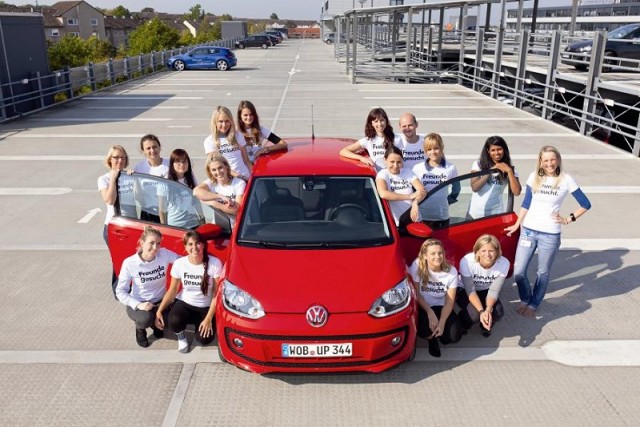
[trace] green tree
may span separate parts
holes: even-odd
[[[170,27],[158,19],[154,18],[132,31],[129,37],[129,54],[133,55],[137,55],[141,53],[148,53],[152,51],[159,51],[176,47],[181,36],[178,31]]]
[[[154,12],[156,11],[152,8],[150,7],[146,7],[142,9],[141,12]]]
[[[197,35],[195,39],[195,43],[204,43],[213,41],[221,39],[221,19],[218,19],[212,22],[210,22],[208,18],[205,18],[204,22],[200,25],[197,31]]]
[[[200,4],[195,5],[189,9],[189,14],[187,14],[187,18],[196,21],[200,20],[203,17],[205,13]]]
[[[273,13],[270,15],[270,19],[273,20],[279,20],[278,15],[276,13]]]
[[[59,70],[65,67],[76,67],[84,65],[90,62],[90,50],[85,41],[74,35],[68,34],[57,42],[53,43],[49,46],[48,53],[50,66],[52,70]]]
[[[131,12],[126,8],[122,5],[119,5],[111,11],[111,14],[115,17],[119,17],[119,18],[131,16]]]
[[[115,47],[108,42],[103,40],[101,40],[94,36],[85,41],[85,42],[91,62],[106,62],[111,58],[115,57],[116,53]]]
[[[296,28],[297,26],[297,25],[294,21],[290,20],[286,20],[284,23],[284,26],[287,28]]]
[[[180,37],[178,41],[178,46],[189,46],[195,44],[195,39],[189,30],[183,30],[180,35]]]

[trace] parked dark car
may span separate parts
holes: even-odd
[[[269,37],[265,35],[253,35],[240,40],[235,42],[235,46],[240,49],[244,49],[246,47],[260,47],[264,49],[269,47],[274,45],[273,44]]]
[[[609,32],[607,38],[604,63],[610,66],[603,67],[603,71],[611,71],[612,66],[616,65],[620,65],[628,67],[638,67],[638,63],[621,61],[605,58],[627,58],[636,60],[640,60],[640,23],[636,23],[623,26]],[[593,42],[592,40],[586,40],[569,44],[561,55],[563,63],[574,66],[578,70],[586,70],[589,65],[590,58]]]
[[[280,40],[283,40],[288,37],[284,33],[279,30],[273,29],[269,29],[271,30],[265,30],[264,32],[270,35],[273,35],[278,37],[282,39]]]
[[[229,48],[214,46],[196,47],[185,54],[172,56],[167,60],[166,64],[168,68],[172,68],[178,71],[189,69],[217,69],[221,71],[227,70],[237,65],[237,59],[234,53]]]
[[[270,38],[274,45],[281,43],[283,39],[281,36],[274,33],[265,32],[261,32],[260,35],[264,35]]]

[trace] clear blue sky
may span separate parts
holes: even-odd
[[[120,4],[131,11],[139,11],[146,7],[150,7],[159,12],[176,13],[186,13],[193,5],[200,4],[206,12],[218,15],[227,13],[235,17],[256,18],[268,18],[272,13],[276,13],[280,19],[294,19],[319,20],[322,1],[318,0],[203,0],[197,1],[185,0],[84,0],[95,7],[112,9]],[[53,4],[56,0],[48,0],[47,4]]]

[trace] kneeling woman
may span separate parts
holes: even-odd
[[[460,321],[453,309],[455,301],[458,278],[457,270],[446,261],[444,247],[441,241],[432,238],[426,240],[422,245],[417,259],[411,265],[409,271],[413,279],[419,303],[418,330],[418,336],[428,339],[429,353],[436,358],[441,356],[438,340],[443,344],[455,343],[460,340],[462,333]]]
[[[156,310],[165,293],[166,287],[168,266],[178,258],[177,254],[169,250],[159,247],[163,236],[158,229],[148,226],[144,230],[138,242],[139,249],[137,253],[127,258],[123,262],[115,291],[117,299],[126,306],[127,315],[136,323],[136,342],[142,347],[149,347],[146,328],[152,327],[155,338],[163,337],[163,330],[153,327],[156,316]]]
[[[169,327],[175,332],[178,339],[178,348],[180,352],[185,353],[189,352],[189,345],[185,333],[186,325],[191,324],[197,325],[196,338],[203,345],[211,343],[215,335],[215,329],[214,320],[216,284],[222,270],[222,263],[216,258],[208,255],[206,248],[206,242],[200,234],[194,231],[188,231],[183,239],[187,256],[177,259],[174,264],[171,273],[171,284],[156,313],[156,327],[162,330],[165,325],[163,314],[169,308],[168,321]],[[177,292],[181,283],[183,290]]]
[[[508,273],[510,265],[509,261],[502,255],[500,243],[494,235],[486,234],[479,237],[473,246],[473,252],[466,255],[460,260],[460,273],[465,289],[459,289],[456,301],[461,308],[460,317],[462,325],[465,329],[469,329],[474,322],[480,321],[481,334],[488,337],[494,321],[498,321],[504,314],[504,309],[498,297],[502,286]]]

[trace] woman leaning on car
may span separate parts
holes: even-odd
[[[533,317],[544,297],[550,280],[550,271],[555,256],[560,246],[561,228],[574,222],[589,210],[592,204],[571,176],[564,172],[560,153],[554,146],[545,146],[540,149],[536,168],[527,179],[524,199],[516,223],[504,229],[509,236],[521,226],[521,231],[514,262],[514,277],[519,291],[520,303],[517,312],[526,317]],[[568,215],[560,215],[561,205],[568,194],[572,195],[580,206]],[[527,270],[537,248],[538,262],[536,278],[533,288],[527,274]]]

